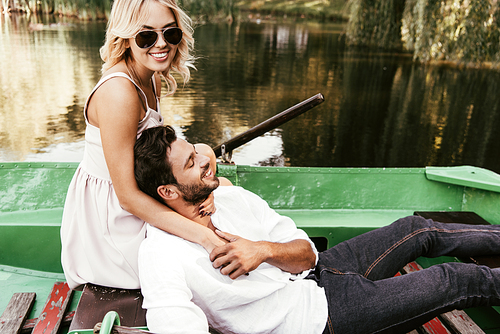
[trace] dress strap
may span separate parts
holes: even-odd
[[[91,98],[95,92],[102,84],[110,79],[117,77],[121,77],[127,79],[135,85],[146,105],[147,109],[150,109],[149,104],[148,106],[147,98],[145,94],[142,90],[134,81],[129,75],[123,72],[115,72],[109,74],[104,77],[102,77],[93,89],[91,93],[89,95],[85,103],[84,108],[84,116],[86,123],[88,123],[87,112],[88,105],[90,101]],[[155,93],[155,98],[156,96],[156,87],[154,77],[153,78],[153,82]],[[158,101],[157,104],[158,106]]]

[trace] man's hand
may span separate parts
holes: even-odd
[[[210,259],[213,263],[213,268],[221,268],[221,273],[233,279],[250,272],[257,268],[261,263],[266,262],[279,268],[284,271],[296,274],[314,267],[316,257],[311,246],[307,240],[299,239],[284,243],[278,243],[263,241],[254,242],[229,233],[216,230],[217,234],[228,241],[226,245],[215,248],[210,254]]]
[[[213,263],[213,268],[221,268],[220,272],[224,275],[229,275],[230,279],[235,279],[240,276],[246,274],[255,269],[263,262],[267,259],[267,254],[266,244],[263,242],[254,242],[229,233],[223,232],[216,230],[217,234],[229,242],[225,245],[214,249],[210,255],[210,259]]]

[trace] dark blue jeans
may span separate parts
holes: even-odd
[[[339,244],[320,254],[315,274],[320,286],[324,287],[329,307],[329,315],[326,333],[336,334],[375,333],[406,333],[444,312],[452,310],[485,305],[500,305],[500,270],[466,263],[449,263],[437,265],[411,274],[393,277],[403,266],[421,256],[434,257],[446,255],[455,256],[500,254],[500,225],[490,225],[484,226],[457,224],[444,224],[414,216],[401,219],[390,225],[364,234]]]

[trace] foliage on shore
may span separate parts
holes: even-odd
[[[340,20],[347,21],[348,17],[345,8],[348,0],[292,0],[288,1],[278,0],[239,0],[236,5],[239,10],[243,12],[255,12],[276,16],[296,17],[300,18],[321,20],[325,21],[332,20]]]
[[[265,15],[298,17],[309,19],[332,20],[347,20],[344,9],[347,0],[298,0],[294,1],[284,0],[178,0],[179,4],[197,21],[210,21],[214,22],[229,21],[241,18],[241,13],[252,12],[261,13]],[[113,0],[1,0],[2,12],[23,12],[31,14],[51,14],[75,17],[87,20],[107,20]]]
[[[495,66],[500,63],[500,0],[313,0],[178,0],[180,5],[191,15],[196,22],[230,22],[258,15],[275,18],[288,18],[311,19],[326,21],[335,20],[348,20],[346,32],[346,42],[350,45],[366,46],[392,50],[405,50],[413,53],[414,60],[426,62],[433,61],[444,61],[465,64],[489,64]],[[15,11],[26,12],[32,14],[50,14],[75,17],[88,20],[107,20],[113,0],[1,0],[2,12]]]
[[[348,44],[399,50],[403,49],[412,52],[415,60],[426,62],[433,61],[445,61],[466,64],[488,64],[496,66],[500,60],[500,2],[496,0],[477,1],[473,0],[377,0],[350,0],[348,5],[350,10],[350,20],[347,27],[346,40]]]
[[[98,20],[107,19],[109,16],[112,0],[2,0],[2,12],[6,13],[11,12],[19,12],[26,13],[30,15],[45,14],[49,14],[72,17],[76,17],[85,20]]]

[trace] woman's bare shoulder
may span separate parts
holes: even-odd
[[[120,100],[125,99],[125,101],[132,99],[137,99],[140,97],[136,94],[129,94],[136,91],[136,87],[134,83],[126,77],[120,76],[115,76],[102,83],[101,86],[95,91],[100,93],[105,98],[117,98]],[[123,68],[118,64],[105,72],[104,71],[102,78],[104,78],[116,73],[123,73],[128,75],[126,68],[127,67]]]
[[[118,117],[124,117],[134,122],[137,119],[141,119],[143,112],[143,105],[141,99],[133,82],[126,78],[121,76],[117,76],[105,81],[96,90],[89,101],[87,113],[91,124],[99,127],[99,123],[98,119]],[[113,73],[123,72],[117,69],[113,71],[114,67],[102,74],[103,78]]]
[[[228,179],[224,177],[218,177],[218,178],[220,182],[219,186],[233,186],[232,182]]]

